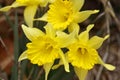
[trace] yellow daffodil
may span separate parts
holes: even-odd
[[[16,0],[15,3],[14,1],[12,5],[1,8],[0,11],[6,12],[7,11],[12,8],[21,7],[22,6],[26,6],[24,13],[24,17],[26,22],[29,27],[33,27],[33,19],[36,13],[36,11],[38,7],[38,6],[42,6],[42,7],[46,6],[49,1],[50,0]]]
[[[59,30],[63,30],[67,28],[67,27],[71,29],[71,27],[77,24],[78,23],[82,22],[88,18],[91,14],[94,14],[98,12],[98,10],[93,10],[79,11],[82,7],[84,3],[84,0],[54,0],[56,1],[52,3],[49,7],[50,8],[46,14],[44,15],[42,15],[44,16],[35,20],[41,20],[46,21],[52,24],[54,28],[55,29]]]
[[[75,72],[80,80],[85,80],[86,74],[87,76],[88,70],[89,70],[93,68],[95,64],[101,64],[106,68],[109,70],[114,70],[115,68],[115,67],[109,64],[104,63],[100,57],[99,56],[97,50],[102,44],[104,40],[105,40],[109,37],[108,35],[103,38],[97,36],[93,36],[93,37],[89,39],[89,32],[93,27],[95,25],[89,25],[87,28],[87,30],[79,34],[79,35],[75,33],[75,39],[67,48],[70,50],[65,54],[66,60],[70,63],[71,63],[74,68]],[[59,64],[56,65],[52,67],[52,69],[56,69],[57,68],[64,63],[61,61],[60,60]]]
[[[40,30],[36,28],[33,28],[27,27],[24,25],[22,25],[22,28],[26,36],[31,42],[27,43],[27,50],[22,53],[19,58],[19,61],[26,59],[29,59],[31,63],[35,64],[39,64],[37,65],[42,66],[42,64],[44,68],[46,73],[46,80],[47,80],[47,76],[54,62],[54,60],[60,58],[60,60],[62,60],[65,67],[65,69],[68,73],[69,71],[69,66],[67,60],[65,59],[63,51],[60,49],[65,47],[67,46],[73,41],[72,38],[74,34],[75,33],[69,34],[69,35],[63,32],[59,31],[56,32],[52,27],[51,25],[47,24],[45,27],[46,32],[45,33]],[[72,39],[71,40],[71,41],[68,40]]]
[[[105,64],[99,56],[97,50],[95,49],[97,49],[102,45],[103,41],[107,39],[109,37],[108,35],[103,38],[97,36],[93,36],[93,37],[89,39],[89,32],[93,27],[95,25],[89,25],[87,28],[87,30],[83,32],[79,35],[76,37],[76,41],[72,44],[69,46],[68,47],[69,50],[67,54],[68,60],[74,67],[75,72],[78,76],[80,80],[84,80],[86,75],[88,71],[89,70],[93,68],[95,64],[101,64],[106,68],[109,70],[114,70],[115,68],[115,67],[109,64]]]

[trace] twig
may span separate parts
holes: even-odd
[[[110,15],[112,16],[114,20],[117,25],[117,27],[120,33],[120,22],[116,16],[113,10],[112,6],[110,2],[108,2],[108,5],[110,9],[109,10]]]
[[[9,54],[8,49],[5,44],[0,35],[0,41],[5,49],[6,53]]]
[[[38,74],[35,80],[40,80],[38,79],[42,76],[41,75],[44,71],[44,69],[42,67]]]
[[[109,7],[107,6],[107,2],[110,2],[106,0],[106,1],[101,0],[101,1],[103,4],[105,9],[106,23],[107,30],[107,34],[110,34],[110,23],[109,18],[110,20]],[[107,41],[108,45],[107,46],[106,52],[103,58],[103,60],[105,63],[107,59],[109,54],[109,49],[110,37]],[[96,77],[96,80],[100,80],[100,77],[103,70],[103,66],[101,66],[98,71],[98,73]]]
[[[109,0],[100,0],[104,6],[105,9],[107,7],[108,8],[108,12],[114,20],[117,26],[117,28],[119,31],[120,33],[120,22],[118,18],[116,16],[112,6]]]
[[[18,64],[18,80],[21,80],[21,66],[19,61]]]
[[[33,67],[32,70],[30,72],[27,80],[31,80],[30,79],[33,73],[34,69]]]
[[[103,12],[97,16],[92,22],[94,23],[99,20],[99,19],[105,15],[105,12]]]

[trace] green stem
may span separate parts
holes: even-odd
[[[14,36],[14,64],[12,70],[11,80],[18,80],[18,62],[19,48],[19,41],[18,28],[18,22],[17,9],[15,12],[15,25],[13,26]]]

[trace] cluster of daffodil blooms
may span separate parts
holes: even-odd
[[[44,69],[46,74],[45,73],[45,78],[46,80],[50,70],[58,68],[60,65],[64,65],[64,68],[66,72],[70,72],[69,68],[69,64],[71,64],[74,68],[74,70],[76,74],[80,80],[85,80],[88,70],[91,70],[94,66],[96,64],[101,64],[106,68],[109,70],[113,70],[116,68],[115,67],[109,64],[104,63],[100,57],[97,51],[98,48],[102,45],[103,41],[107,39],[109,36],[110,35],[106,35],[104,38],[96,36],[89,38],[89,32],[93,27],[94,25],[92,24],[88,25],[88,26],[84,32],[79,33],[80,29],[80,26],[77,24],[86,20],[89,16],[98,12],[100,11],[96,10],[89,10],[81,11],[81,9],[84,3],[84,0],[16,0],[13,4],[0,9],[0,11],[7,11],[11,8],[17,8],[15,7],[25,6],[24,16],[27,26],[23,25],[22,26],[23,32],[24,32],[26,36],[30,41],[26,46],[27,46],[27,50],[23,52],[20,56],[18,61],[21,61],[25,59],[31,60],[29,61],[34,64],[38,64],[39,66],[43,66]],[[35,19],[34,18],[35,15],[38,7],[46,7],[46,5],[49,5],[49,9],[42,17]],[[43,33],[43,31],[39,29],[34,27],[33,22],[33,21],[44,21],[48,23],[44,26],[45,31]],[[56,59],[59,59],[59,63],[55,65],[53,65]],[[66,52],[64,52],[62,48],[68,49],[68,51]],[[64,32],[64,30],[66,30],[69,32]]]

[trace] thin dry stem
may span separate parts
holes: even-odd
[[[106,0],[101,0],[102,4],[103,3],[105,11],[106,25],[107,30],[107,34],[110,34],[110,17],[111,19],[110,13],[111,9],[113,12],[113,9],[109,7],[108,3],[110,2]],[[109,55],[109,49],[110,37],[107,41],[108,45],[107,46],[105,55],[103,57],[103,61],[106,62]],[[98,73],[96,77],[96,80],[100,80],[100,77],[103,70],[103,66],[101,66],[98,71]]]

